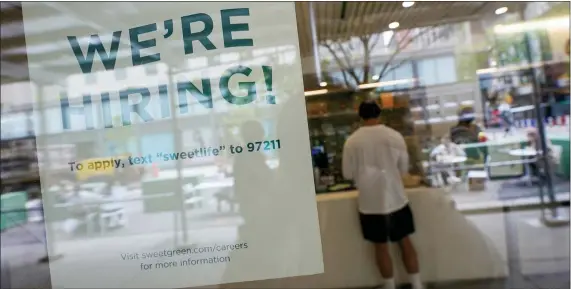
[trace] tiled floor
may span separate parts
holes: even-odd
[[[489,238],[510,270],[509,278],[500,280],[476,280],[428,284],[427,289],[485,289],[540,288],[569,288],[569,227],[546,227],[539,221],[540,211],[534,210],[503,213],[491,213],[466,215],[483,234]],[[36,261],[45,255],[45,248],[42,243],[34,242],[22,245],[12,245],[8,247],[2,247],[2,288],[49,288],[49,269],[47,264],[40,264]],[[36,226],[35,233],[42,235],[41,229]],[[565,213],[569,214],[569,208],[564,208]],[[8,234],[2,234],[5,242]]]
[[[569,248],[570,236],[569,226],[555,227],[545,227],[539,220],[541,211],[534,210],[505,213],[492,213],[467,216],[480,230],[489,237],[510,269],[510,275],[507,279],[495,280],[475,280],[459,282],[453,282],[438,284],[429,284],[428,288],[441,289],[483,289],[542,288],[569,288]],[[569,208],[565,208],[563,212],[569,215]]]

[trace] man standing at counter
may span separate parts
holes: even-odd
[[[408,172],[408,158],[407,147],[403,137],[396,131],[379,123],[380,108],[374,101],[365,101],[359,105],[359,115],[364,124],[348,138],[344,146],[342,163],[343,174],[346,179],[354,180],[359,191],[359,197],[358,201],[361,227],[364,238],[374,244],[377,264],[380,272],[385,282],[383,288],[392,289],[396,288],[393,272],[393,265],[389,250],[389,242],[397,242],[400,247],[405,268],[409,274],[413,289],[422,289],[423,285],[420,279],[418,261],[416,251],[409,237],[415,230],[412,212],[408,204],[408,200],[404,193],[404,188],[401,177]]]

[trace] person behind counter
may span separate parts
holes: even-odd
[[[364,124],[348,138],[343,149],[342,167],[343,175],[347,180],[354,180],[359,191],[358,207],[363,237],[374,244],[378,268],[385,282],[383,288],[394,289],[396,285],[394,280],[392,259],[389,252],[389,242],[398,242],[402,253],[402,258],[414,289],[419,289],[423,288],[419,273],[419,267],[416,250],[409,236],[415,232],[413,215],[404,192],[402,176],[408,172],[408,158],[407,147],[403,137],[396,131],[379,123],[380,109],[375,102],[365,101],[359,105],[359,115]]]
[[[450,135],[451,141],[457,144],[473,144],[479,142],[483,132],[479,125],[474,124],[475,116],[474,108],[470,106],[465,106],[460,109],[458,113],[458,124],[450,128]],[[468,159],[477,160],[486,160],[488,153],[487,146],[480,146],[482,147],[477,147],[466,149],[466,154]]]

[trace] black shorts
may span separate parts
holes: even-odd
[[[412,212],[408,204],[406,206],[390,214],[366,214],[360,213],[360,222],[363,235],[365,239],[374,243],[398,242],[399,241],[415,232],[414,220]]]

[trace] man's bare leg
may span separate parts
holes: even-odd
[[[414,274],[419,272],[419,267],[417,255],[416,250],[409,237],[406,237],[399,242],[399,243],[402,254],[402,259],[408,274]]]
[[[408,274],[409,274],[411,283],[412,283],[413,289],[419,289],[423,288],[422,283],[420,279],[419,272],[419,265],[417,253],[415,248],[412,242],[409,237],[406,237],[399,242],[402,255],[402,259]]]
[[[376,260],[378,268],[385,282],[383,288],[390,289],[395,289],[395,283],[393,275],[393,268],[392,261],[389,250],[389,243],[376,243],[375,248]]]

